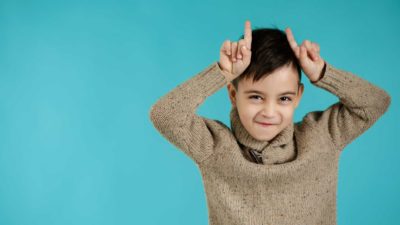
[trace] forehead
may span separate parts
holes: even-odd
[[[297,91],[299,79],[297,70],[293,66],[284,66],[286,67],[281,67],[276,70],[270,74],[264,77],[257,81],[253,82],[252,78],[243,79],[238,83],[238,87],[239,91],[243,93],[253,90],[267,94],[271,94],[272,95],[278,93],[282,93],[287,91],[291,91],[295,92]]]

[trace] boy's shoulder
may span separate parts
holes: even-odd
[[[200,116],[210,129],[211,128],[215,128],[217,132],[218,131],[224,132],[226,131],[230,131],[230,129],[226,124],[221,121],[217,119],[208,118],[206,117]]]
[[[321,121],[321,120],[328,119],[326,117],[331,115],[332,111],[339,110],[340,110],[341,107],[343,107],[343,103],[339,102],[335,102],[324,109],[322,110],[317,110],[311,111],[307,113],[303,116],[302,120],[298,122],[296,122],[296,124],[301,125],[306,125],[304,124],[312,125],[317,123]]]
[[[329,123],[330,118],[328,117],[331,115],[332,111],[339,110],[342,104],[340,102],[336,102],[336,103],[330,105],[330,106],[323,110],[317,110],[311,111],[306,113],[300,121],[295,122],[295,124],[294,124],[298,131],[303,132],[305,132],[311,130],[316,130],[316,131],[325,133],[326,131],[330,129],[331,123]]]

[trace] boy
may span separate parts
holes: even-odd
[[[248,225],[278,224],[297,225],[336,224],[336,195],[338,159],[345,146],[372,126],[387,110],[392,99],[384,90],[349,72],[335,68],[320,57],[318,44],[306,40],[299,47],[288,27],[285,32],[275,29],[263,29],[251,30],[250,22],[246,20],[244,36],[237,42],[225,41],[220,50],[220,59],[192,78],[180,85],[157,101],[151,108],[150,117],[155,128],[169,141],[188,155],[200,169],[206,193],[210,225]],[[336,95],[340,100],[323,111],[315,111],[307,113],[300,122],[293,123],[293,114],[300,101],[304,88],[301,79],[301,69],[313,84]],[[196,109],[207,98],[225,85],[227,86],[232,107],[230,114],[231,129],[217,120],[210,119],[196,115]]]

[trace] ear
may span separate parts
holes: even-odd
[[[296,97],[295,108],[297,108],[299,104],[301,99],[304,92],[304,87],[303,83],[300,83],[298,88],[298,92]]]
[[[227,86],[228,93],[231,103],[233,107],[236,107],[236,94],[237,92],[233,84],[231,83],[230,82]]]

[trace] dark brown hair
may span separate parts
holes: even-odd
[[[288,42],[285,32],[275,27],[276,28],[257,28],[252,30],[252,39],[251,50],[252,52],[251,61],[249,65],[243,73],[233,80],[231,81],[237,91],[239,81],[243,79],[252,78],[253,82],[257,81],[273,72],[277,69],[284,66],[289,65],[295,66],[298,72],[299,78],[298,82],[300,85],[301,77],[301,68],[295,55]],[[241,35],[239,39],[243,39],[243,35]]]

